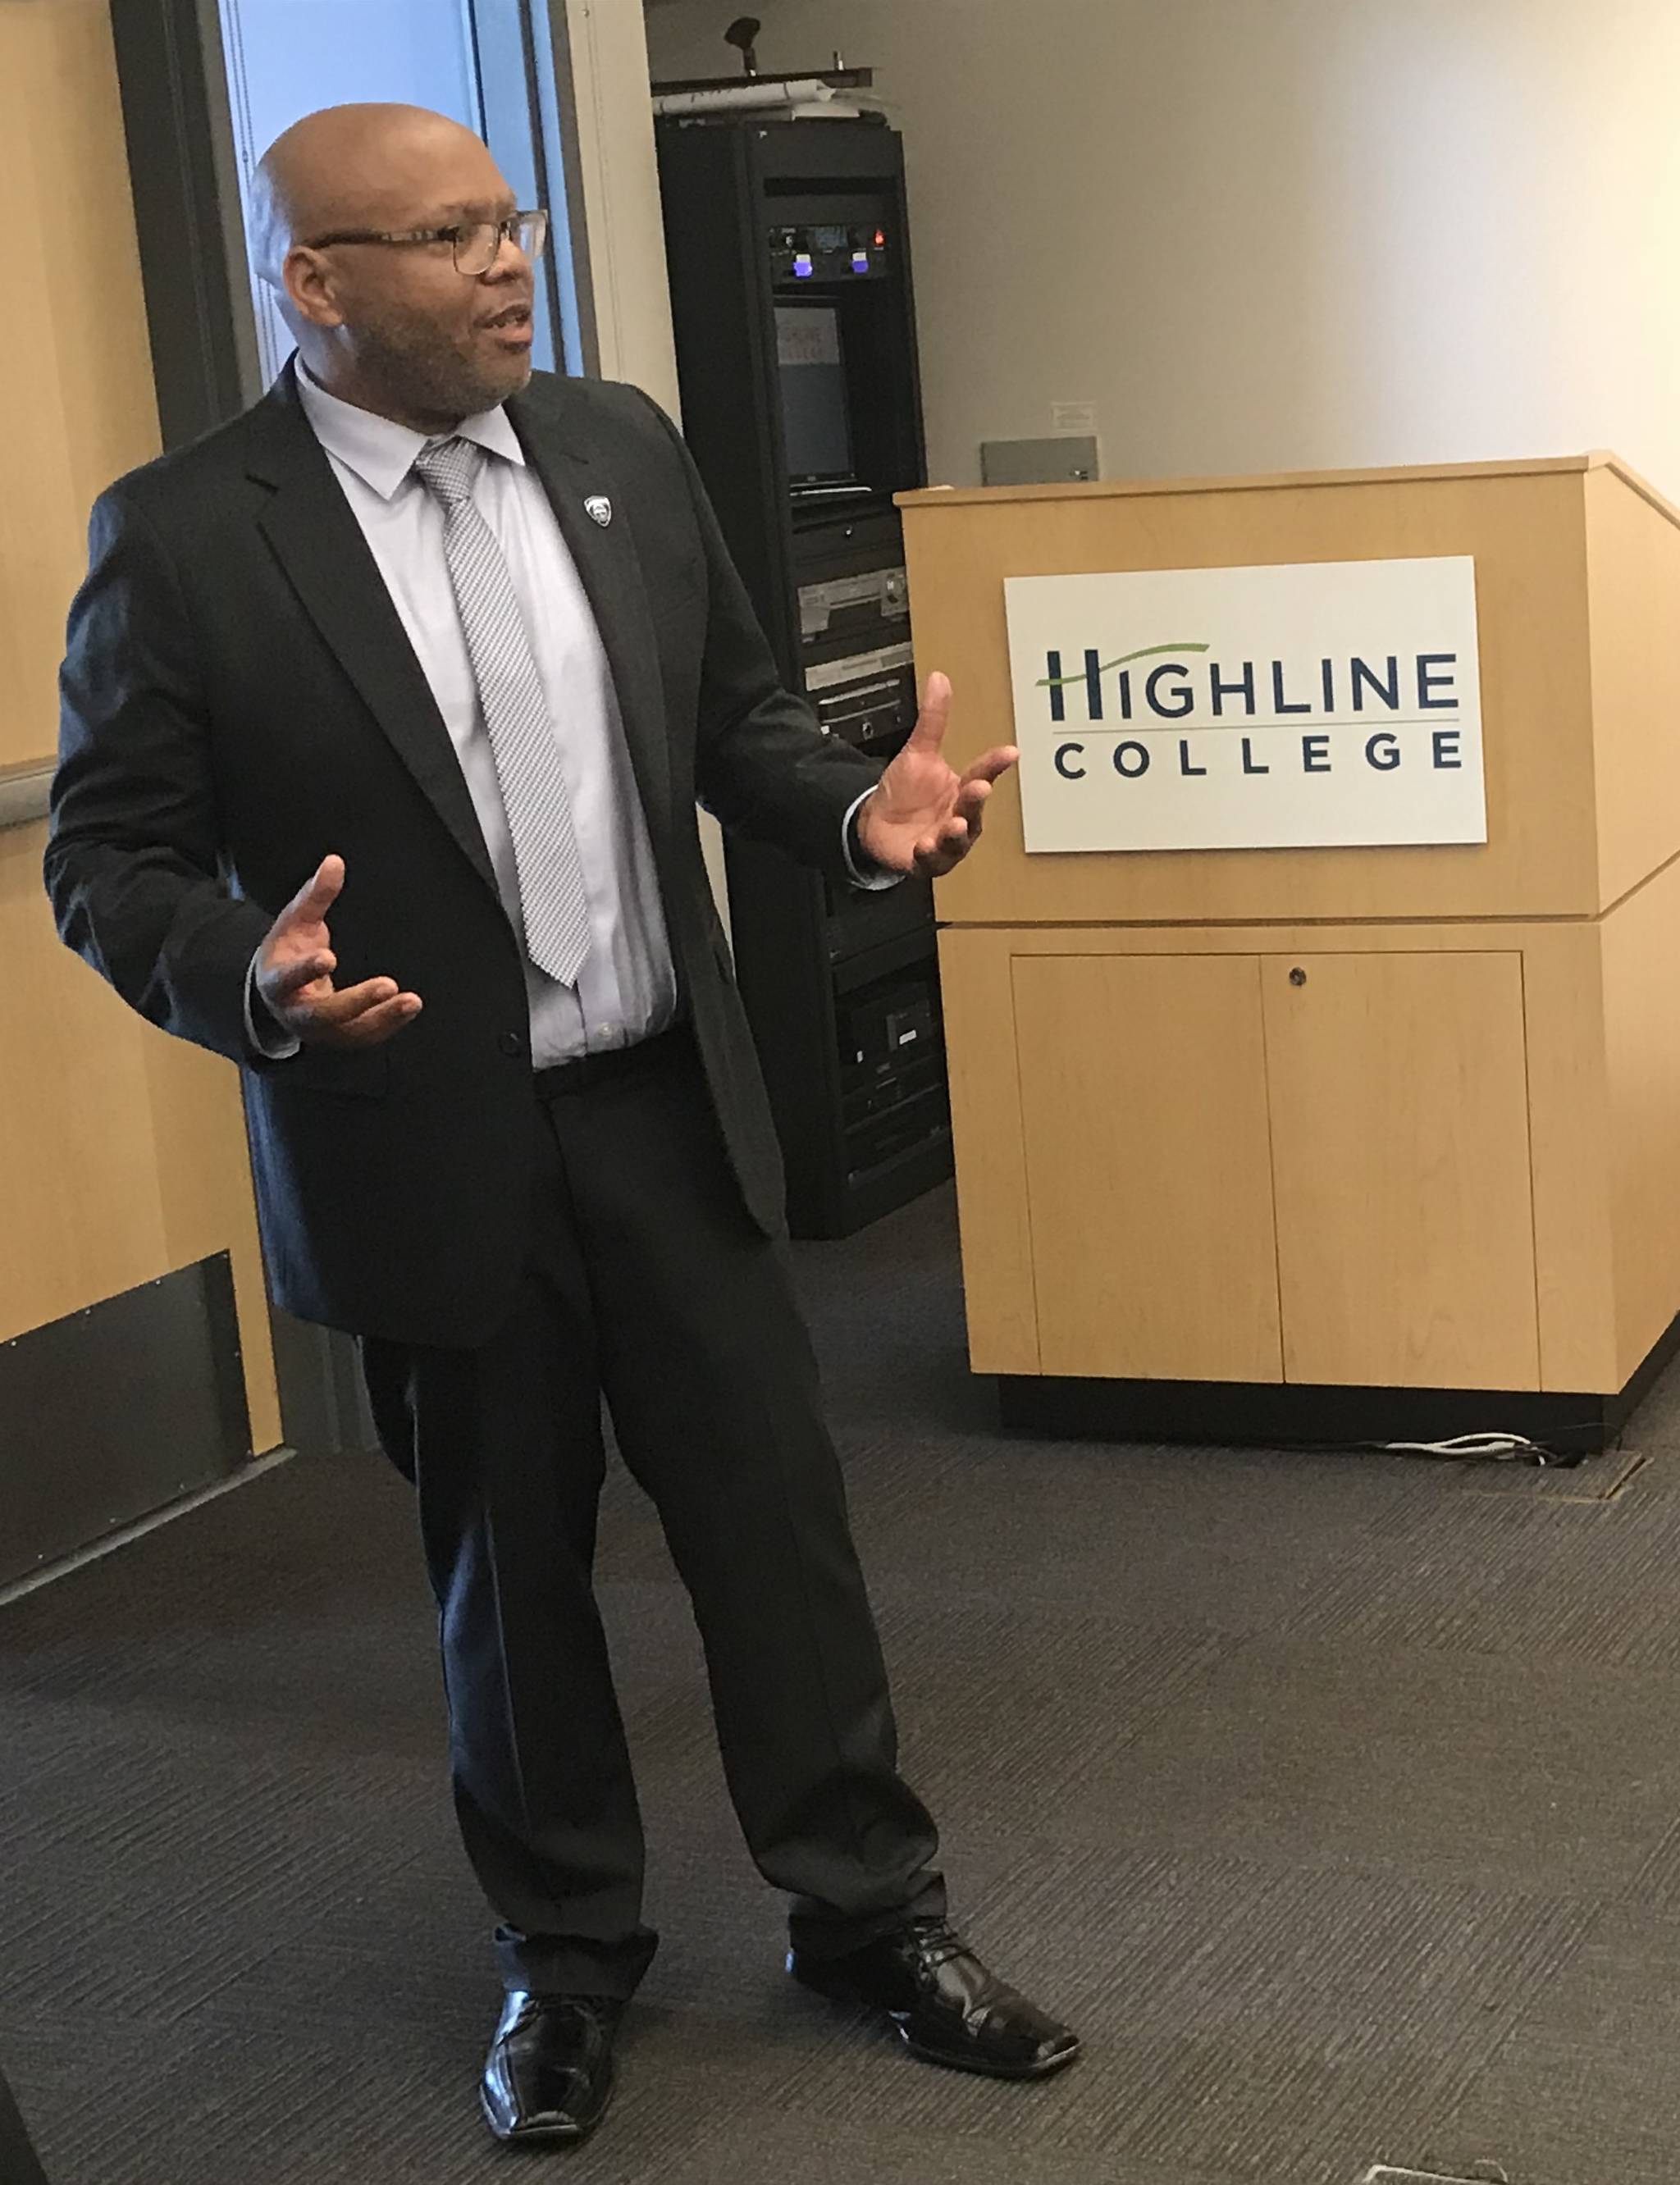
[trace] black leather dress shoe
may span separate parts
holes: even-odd
[[[1044,2076],[1072,2063],[1080,2052],[1079,2038],[990,1972],[944,1920],[918,1919],[855,1952],[831,1959],[794,1950],[787,1959],[788,1970],[802,1984],[828,1997],[882,2009],[891,2016],[909,2047],[918,2057],[952,2067],[1001,2078],[1026,2079]]]
[[[548,1996],[510,1992],[490,2048],[481,2085],[481,2104],[490,2131],[498,2140],[524,2144],[578,2142],[591,2132],[606,2112],[613,2088],[613,2042],[624,2005],[613,1998]]]

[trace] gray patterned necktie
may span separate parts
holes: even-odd
[[[484,451],[468,441],[454,438],[428,444],[416,456],[412,469],[443,509],[445,555],[513,845],[527,954],[538,968],[563,984],[574,986],[590,948],[589,913],[570,801],[550,712],[505,556],[471,495]]]

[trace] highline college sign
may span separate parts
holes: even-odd
[[[1006,578],[1005,586],[1026,845],[1028,852],[1483,843],[1487,838],[1473,560],[1443,557]]]

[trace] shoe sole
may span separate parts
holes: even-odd
[[[1078,2043],[1045,2061],[1022,2065],[1005,2065],[975,2059],[931,2048],[913,2037],[899,2013],[890,2011],[885,2013],[910,2053],[921,2060],[973,2075],[1013,2081],[1029,2081],[1048,2077],[1078,2060],[1083,2050]],[[793,1968],[791,1975],[798,1984],[826,1999],[874,2013],[881,2007],[867,2003],[843,1981],[826,1981],[819,1969]]]
[[[596,2115],[585,2123],[505,2131],[498,2126],[481,2092],[480,2110],[487,2127],[498,2143],[516,2148],[549,2148],[578,2145],[593,2134],[607,2115],[612,2102],[611,2093]]]
[[[931,2048],[914,2039],[906,2027],[894,2018],[896,2026],[909,2052],[920,2059],[945,2068],[1000,2080],[1026,2082],[1047,2078],[1078,2061],[1082,2053],[1081,2045],[1076,2045],[1044,2061],[1018,2065],[1009,2065],[973,2059]]]

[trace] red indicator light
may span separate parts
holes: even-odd
[[[876,247],[884,247],[886,240],[884,231],[877,229],[875,233],[874,241]]]

